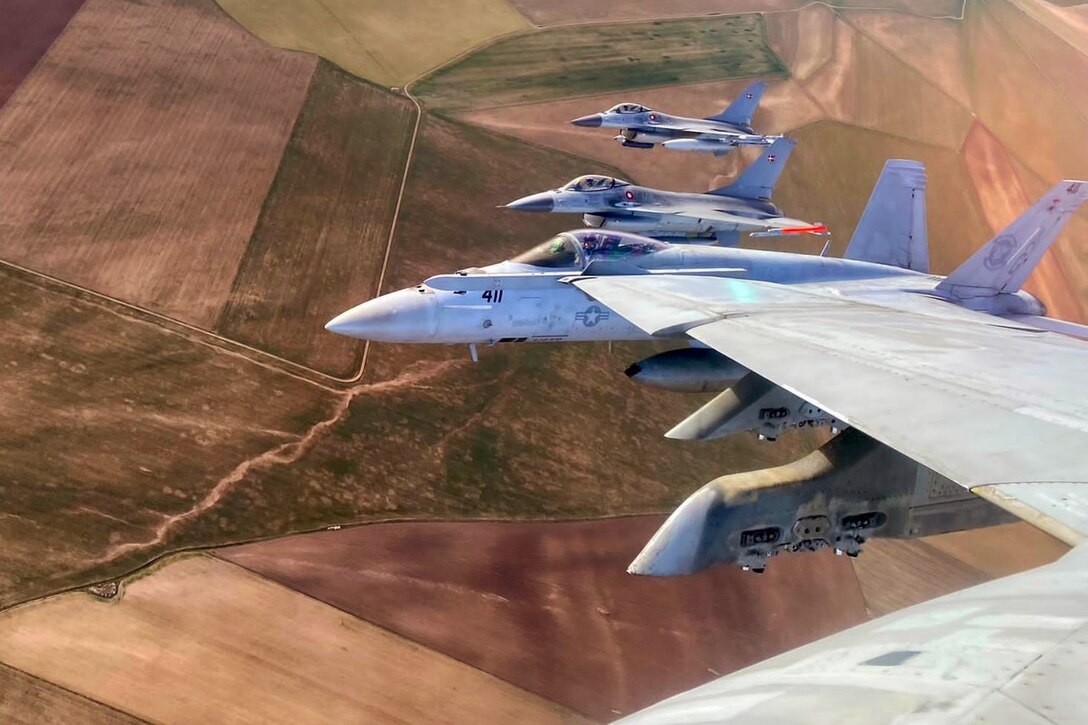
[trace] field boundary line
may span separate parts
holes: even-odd
[[[95,704],[104,709],[138,722],[151,723],[151,721],[92,697],[49,679],[40,676],[4,661],[0,659],[0,669],[7,669],[21,674],[35,681],[44,683],[49,686],[73,696],[83,701]]]
[[[342,393],[342,389],[325,384],[321,379],[339,384],[345,382],[322,372],[198,326],[124,300],[1,258],[0,265],[12,278],[20,278],[25,283],[65,293],[119,315],[148,324],[152,324],[169,333],[185,337],[190,340],[310,384],[332,393]]]

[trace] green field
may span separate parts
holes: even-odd
[[[432,109],[457,109],[499,106],[622,90],[782,73],[786,68],[765,43],[762,15],[744,15],[699,19],[542,30],[500,41],[433,74],[414,86],[414,90]]]
[[[374,294],[386,247],[414,118],[412,104],[406,99],[357,80],[324,61],[318,67],[305,104],[218,323],[220,333],[337,376],[349,377],[357,370],[362,344],[323,330],[326,320]]]

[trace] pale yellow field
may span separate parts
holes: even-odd
[[[503,0],[399,0],[216,0],[224,10],[261,39],[281,47],[311,52],[324,57],[356,75],[389,86],[401,85],[488,39],[530,27],[529,23],[511,6]]]
[[[967,58],[961,23],[950,20],[936,20],[903,13],[874,11],[840,11],[840,15],[860,32],[916,70],[929,81],[965,107],[971,106],[966,77]]]
[[[179,559],[126,586],[120,601],[103,602],[83,593],[65,594],[0,614],[0,661],[122,711],[157,722],[299,722],[466,723],[489,722],[552,723],[581,721],[568,711],[484,673],[225,562],[200,555]]]

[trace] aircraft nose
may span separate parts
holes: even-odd
[[[543,212],[549,212],[553,211],[555,204],[554,195],[550,192],[543,192],[523,197],[505,205],[505,208],[522,211]]]
[[[381,342],[403,343],[426,342],[434,338],[437,330],[438,306],[435,294],[416,288],[408,288],[384,295],[351,308],[326,323],[325,329],[331,332],[359,339]]]
[[[602,118],[601,114],[597,113],[576,118],[570,121],[570,123],[577,126],[590,127],[598,127],[602,125]]]

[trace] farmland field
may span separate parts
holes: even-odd
[[[600,721],[607,721],[730,671],[864,620],[865,611],[849,560],[823,553],[779,557],[761,578],[729,566],[679,578],[633,577],[623,570],[664,519],[659,516],[567,523],[409,523],[376,525],[291,537],[221,550],[222,557]]]
[[[126,585],[119,601],[103,602],[83,593],[61,595],[0,614],[0,661],[109,706],[155,722],[296,722],[337,721],[465,723],[492,720],[534,723],[580,722],[577,716],[499,680],[222,561],[201,555],[177,559]]]
[[[528,28],[526,20],[504,0],[463,0],[453,3],[434,0],[216,0],[232,17],[264,41],[285,48],[307,51],[320,55],[354,74],[383,85],[399,85],[490,38]]]
[[[40,723],[79,723],[83,725],[134,725],[141,721],[75,693],[0,663],[0,719],[7,725],[36,725]]]
[[[4,346],[0,367],[0,525],[0,606],[118,572],[161,551],[166,542],[115,561],[107,560],[110,552],[128,543],[151,540],[160,524],[198,505],[213,486],[243,460],[291,440],[327,414],[332,396],[310,385],[108,309],[27,282],[6,272],[0,272],[0,338],[19,342]]]
[[[0,24],[0,108],[4,104],[64,28],[72,16],[82,4],[84,0],[6,0],[4,4],[4,23]]]
[[[323,324],[333,316],[374,294],[386,246],[414,117],[410,101],[356,80],[324,61],[318,69],[253,236],[248,246],[217,327],[223,334],[341,377],[349,377],[357,367],[362,344],[324,331]]]
[[[764,42],[762,16],[748,15],[684,20],[546,30],[502,40],[428,76],[413,88],[429,107],[446,110],[507,105],[567,97],[737,77],[747,77],[781,73],[785,68]]]
[[[148,1],[88,0],[0,114],[0,256],[197,324],[212,325],[224,302],[309,83],[316,60],[265,46],[226,17],[211,0]]]

